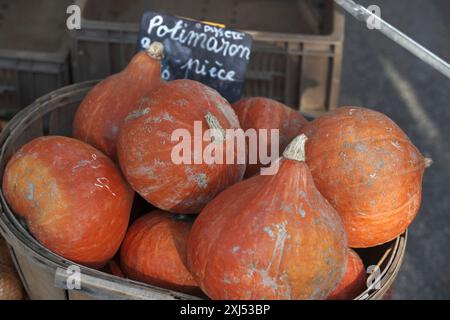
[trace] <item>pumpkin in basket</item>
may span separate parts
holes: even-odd
[[[294,139],[284,152],[279,162],[279,171],[274,175],[257,175],[232,186],[221,193],[205,207],[195,221],[188,240],[188,266],[203,291],[212,299],[324,299],[335,289],[344,275],[347,256],[347,239],[340,217],[336,212],[315,188],[312,177],[304,160],[304,145],[306,137],[302,135]]]
[[[162,85],[160,61],[163,55],[163,47],[161,43],[155,42],[150,45],[148,50],[137,53],[126,68],[121,72],[105,79],[95,86],[86,96],[78,108],[75,117],[73,127],[73,136],[92,145],[102,151],[111,158],[116,159],[116,140],[120,127],[128,113],[135,108],[138,101],[143,95]]]
[[[194,294],[200,291],[195,281],[186,266],[186,241],[192,225],[192,222],[181,216],[173,215],[169,213],[157,210],[151,212],[135,221],[130,228],[122,245],[120,253],[120,258],[122,269],[126,276],[131,279],[165,288]]]
[[[115,255],[124,237],[128,224],[133,197],[133,192],[126,182],[113,162],[102,153],[86,143],[68,137],[48,136],[32,140],[17,151],[7,165],[3,180],[3,191],[8,203],[16,214],[25,220],[32,235],[48,249],[66,258],[91,267],[100,268]]]
[[[363,293],[367,286],[366,282],[367,278],[365,268],[363,263],[361,259],[357,253],[353,250],[349,248],[348,253],[347,268],[344,276],[337,288],[326,298],[329,300],[350,300],[355,298],[362,293]]]
[[[122,171],[133,189],[149,202],[160,209],[180,214],[197,213],[219,192],[242,179],[245,169],[245,144],[233,143],[234,139],[226,134],[226,129],[240,129],[239,122],[233,110],[226,100],[214,90],[198,82],[190,80],[175,80],[168,83],[140,100],[137,106],[126,118],[119,134],[117,148],[119,161]],[[215,158],[207,155],[215,155]]]
[[[277,155],[284,150],[291,140],[299,134],[301,128],[309,122],[297,111],[277,101],[268,98],[258,97],[241,99],[232,105],[239,119],[241,127],[245,131],[252,129],[256,129],[257,139],[248,142],[249,150],[247,159],[247,167],[245,176],[250,177],[260,172],[260,168],[269,164],[269,163],[276,155],[271,153],[272,147],[277,147]],[[278,129],[279,133],[278,146],[272,146],[271,139],[271,129]],[[267,156],[263,165],[261,156],[258,147],[260,143],[264,143],[266,150],[262,153]],[[261,129],[267,129],[267,135],[258,136],[262,133]],[[257,144],[252,146],[255,141]]]
[[[371,247],[390,241],[405,231],[418,212],[421,202],[422,178],[427,161],[400,128],[385,115],[369,109],[352,107],[343,107],[334,110],[314,120],[302,130],[309,138],[306,146],[307,162],[317,187],[322,194],[341,215],[349,238],[349,247]]]
[[[24,296],[22,284],[18,275],[14,267],[6,242],[0,236],[0,300],[21,300]]]

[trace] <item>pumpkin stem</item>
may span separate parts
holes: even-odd
[[[160,42],[154,41],[156,42],[151,43],[146,52],[150,57],[157,60],[162,60],[160,59],[164,58],[164,45]]]
[[[305,134],[301,134],[292,140],[288,146],[286,148],[283,153],[283,157],[287,159],[303,162],[305,161],[305,144],[308,139],[308,138]]]
[[[425,168],[429,168],[433,163],[433,160],[430,158],[425,158],[424,163],[425,161]]]
[[[211,131],[211,138],[212,142],[221,142],[225,140],[225,132],[224,130],[215,116],[209,112],[205,115],[205,119]]]

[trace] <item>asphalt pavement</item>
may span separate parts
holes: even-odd
[[[401,127],[425,156],[433,158],[434,164],[424,174],[422,208],[410,228],[405,260],[394,288],[394,299],[450,299],[450,112],[450,79],[446,78],[399,46],[376,31],[370,30],[363,24],[347,14],[343,72],[341,86],[340,104],[369,107],[385,113]],[[364,6],[379,5],[383,18],[445,60],[450,62],[450,0],[355,0]]]

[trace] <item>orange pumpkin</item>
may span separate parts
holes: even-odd
[[[102,271],[118,277],[125,278],[125,276],[120,267],[118,263],[114,260],[110,260],[102,270]]]
[[[219,192],[242,179],[245,169],[245,143],[242,164],[238,164],[238,145],[233,151],[225,146],[232,140],[224,134],[224,129],[239,129],[239,122],[231,106],[214,90],[198,82],[190,80],[175,80],[153,92],[150,97],[144,96],[138,104],[138,108],[128,115],[121,129],[118,140],[118,153],[120,165],[124,174],[134,190],[149,202],[160,209],[176,213],[197,213]],[[224,157],[210,164],[203,156],[212,145],[221,150]],[[217,134],[211,144],[210,139],[202,140],[202,136],[208,137],[207,132],[214,128]],[[226,154],[231,154],[234,164],[226,164]],[[184,151],[179,150],[188,143]],[[199,148],[196,150],[196,140]]]
[[[302,127],[309,122],[297,111],[277,101],[268,98],[258,97],[254,97],[241,100],[232,105],[239,119],[241,127],[245,131],[249,129],[255,129],[258,133],[258,137],[257,142],[260,143],[259,134],[260,129],[279,129],[279,141],[278,154],[284,150],[291,140],[299,134]],[[268,165],[268,162],[263,165],[257,147],[253,151],[255,159],[247,157],[247,167],[245,176],[250,177],[260,172],[260,168]],[[271,155],[270,150],[272,149],[270,131],[268,131],[266,136],[263,136],[266,142],[266,154]],[[252,163],[248,162],[252,159]]]
[[[3,191],[6,199],[14,212],[25,220],[32,235],[48,249],[66,258],[91,267],[100,268],[117,252],[127,229],[133,197],[133,193],[112,161],[102,153],[86,143],[68,137],[49,136],[35,139],[23,146],[8,162],[3,180]]]
[[[197,284],[188,270],[186,266],[186,241],[192,225],[192,222],[184,220],[177,216],[161,211],[154,211],[136,220],[136,221],[130,228],[122,245],[120,259],[123,272],[131,279],[161,287],[189,293],[195,293],[199,291]]]
[[[188,242],[188,266],[203,291],[212,299],[323,299],[334,290],[344,275],[347,250],[347,239],[342,223],[337,213],[320,194],[315,187],[309,170],[305,162],[303,149],[306,137],[302,135],[294,139],[284,152],[280,162],[279,171],[274,175],[258,175],[238,183],[222,192],[204,208],[194,223]]]
[[[114,159],[116,158],[116,140],[120,127],[128,113],[135,108],[138,100],[145,94],[160,86],[164,83],[160,74],[160,60],[163,55],[163,48],[160,43],[154,42],[146,52],[142,51],[136,54],[126,68],[121,72],[105,79],[95,86],[84,99],[80,105],[76,113],[73,126],[73,136],[92,145]]]
[[[337,288],[328,296],[327,300],[350,300],[355,298],[363,292],[366,288],[366,282],[367,278],[365,268],[363,263],[361,259],[357,253],[353,250],[349,248],[348,254],[347,267],[346,272],[343,278]]]
[[[369,109],[349,107],[343,107],[332,111],[310,123],[302,130],[309,138],[306,148],[307,162],[319,191],[336,209],[342,217],[349,239],[349,247],[371,247],[390,241],[405,231],[418,212],[421,202],[422,178],[427,161],[399,127],[385,115]]]

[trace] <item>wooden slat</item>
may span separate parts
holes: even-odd
[[[89,295],[84,294],[81,292],[77,290],[68,290],[68,299],[71,300],[98,300],[93,297]]]
[[[302,57],[300,88],[299,92],[301,96],[300,105],[300,110],[308,114],[317,115],[326,111],[325,107],[327,103],[329,76],[330,58],[319,56],[306,55]],[[315,51],[325,51],[329,50],[329,44],[324,44],[304,43],[304,51],[314,50]]]
[[[74,115],[79,104],[78,103],[62,108],[57,109],[52,111],[49,117],[49,135],[55,135],[65,136],[72,137],[72,127],[73,123]]]
[[[55,275],[51,268],[43,268],[34,262],[32,258],[23,255],[16,250],[14,250],[13,257],[17,269],[29,297],[34,300],[67,300],[65,290],[55,287],[54,283],[55,279]]]

